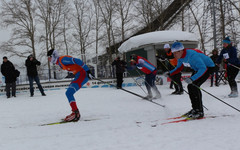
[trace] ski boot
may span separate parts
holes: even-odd
[[[181,116],[182,117],[187,117],[194,111],[196,110],[191,109],[191,110]]]
[[[203,118],[204,114],[203,112],[197,110],[193,110],[195,111],[191,111],[193,112],[189,114],[188,117],[190,119],[198,119]]]
[[[79,110],[75,110],[77,111],[73,111],[70,115],[66,116],[66,119],[65,117],[64,121],[69,122],[75,122],[79,120],[81,116]]]
[[[231,92],[228,96],[229,98],[233,98],[238,97],[238,92]]]

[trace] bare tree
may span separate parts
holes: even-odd
[[[60,28],[61,21],[63,21],[62,17],[64,13],[63,12],[66,1],[62,0],[35,0],[35,2],[39,11],[38,15],[39,19],[39,21],[43,24],[45,32],[45,34],[42,34],[41,37],[45,42],[46,47],[45,50],[47,51],[51,48],[55,48],[57,44],[62,43],[58,41],[57,42],[57,37],[61,36],[63,33],[63,32]],[[48,61],[49,74],[49,78],[51,78],[51,73],[50,64]],[[54,74],[54,79],[55,77],[55,72]]]
[[[67,5],[66,5],[64,10],[63,12],[63,16],[62,23],[63,21],[61,28],[60,26],[60,30],[62,30],[63,36],[63,40],[66,50],[66,55],[69,55],[69,42],[72,40],[70,40],[71,38],[69,33],[71,33],[70,29],[71,27],[71,18],[69,14],[70,10],[70,7]]]
[[[92,43],[92,41],[90,41],[90,32],[91,32],[93,28],[92,21],[93,16],[92,13],[92,9],[91,4],[89,1],[83,0],[75,0],[74,3],[74,7],[76,11],[73,14],[73,18],[75,18],[73,21],[73,25],[76,32],[73,35],[80,47],[79,46],[81,57],[82,55],[82,59],[86,62],[86,58],[85,55],[88,45],[89,47]]]
[[[130,13],[130,9],[131,11],[133,1],[131,0],[124,0],[120,1],[116,1],[116,5],[117,7],[116,11],[119,13],[121,25],[121,40],[123,41],[125,40],[126,32],[128,30],[126,26],[129,24],[132,18],[130,15],[131,15]]]
[[[31,0],[1,0],[2,4],[1,9],[1,15],[2,17],[1,21],[3,25],[7,27],[11,27],[13,32],[12,33],[10,40],[8,42],[4,43],[4,46],[10,48],[8,52],[10,52],[14,54],[12,55],[17,55],[20,57],[24,57],[25,52],[26,53],[31,53],[35,56],[36,56],[35,43],[35,32],[36,28],[35,13],[36,9]],[[18,50],[21,49],[22,53]],[[16,50],[16,47],[20,48]]]
[[[95,25],[93,25],[95,29],[95,46],[96,56],[98,56],[99,37],[99,32],[102,25],[100,23],[100,18],[99,20],[100,16],[100,12],[98,0],[93,0],[94,9],[94,13],[95,19],[94,18]]]
[[[201,49],[205,51],[203,52],[206,53],[204,43],[204,39],[200,24],[198,20],[196,15],[191,7],[189,7],[190,11],[191,11],[195,21],[196,21],[196,24],[199,32],[201,44]]]
[[[114,9],[113,0],[102,0],[100,1],[98,0],[98,4],[101,12],[102,18],[104,20],[102,20],[105,26],[105,27],[107,34],[108,47],[107,52],[109,56],[109,62],[112,62],[112,52],[111,45],[116,43],[112,42],[113,40],[114,42],[114,37],[112,35],[112,30],[114,21],[113,19],[114,11],[115,11]]]
[[[155,19],[157,13],[156,12],[155,10],[154,12],[154,0],[138,0],[135,4],[136,17],[139,19],[140,23],[144,26],[150,25],[153,20]],[[151,26],[149,26],[149,29],[147,30],[152,31]]]

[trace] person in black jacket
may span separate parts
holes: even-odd
[[[4,77],[5,75],[6,90],[6,94],[7,98],[10,98],[10,88],[12,88],[12,96],[15,97],[16,97],[16,78],[17,78],[15,74],[15,68],[13,64],[8,60],[6,56],[4,56],[3,59],[3,64],[1,66],[1,72]]]
[[[43,89],[40,83],[37,70],[37,66],[40,66],[41,64],[37,59],[32,56],[34,55],[29,55],[25,62],[25,66],[27,67],[27,73],[29,81],[30,87],[30,96],[33,97],[34,95],[33,81],[35,81],[42,95],[42,96],[46,96],[46,94],[45,94]]]
[[[238,92],[237,81],[236,83],[235,79],[238,74],[240,65],[240,61],[237,56],[237,50],[233,45],[232,47],[232,43],[229,37],[226,37],[223,41],[223,49],[222,49],[218,58],[216,62],[219,65],[224,57],[224,61],[227,65],[227,75],[229,84],[231,91],[232,92],[228,95],[231,99],[232,98],[238,97]]]
[[[116,68],[115,71],[116,69],[117,84],[117,89],[121,89],[122,88],[123,78],[123,74],[125,70],[127,64],[124,60],[120,60],[120,57],[118,57],[112,62],[112,66],[114,66],[115,64]]]
[[[177,65],[177,59],[176,59],[171,51],[170,45],[169,44],[165,44],[164,46],[165,54],[166,55],[161,58],[166,60],[167,59],[169,63],[168,65],[168,69],[170,70],[174,69]],[[176,74],[171,77],[171,84],[172,82],[175,88],[175,91],[171,93],[174,95],[179,95],[183,94],[183,88],[181,80],[181,77],[182,73],[180,72]]]
[[[211,86],[210,84],[211,88],[213,85],[214,73],[215,75],[215,86],[218,86],[218,76],[219,66],[217,65],[215,65],[214,71],[211,75]],[[217,63],[218,55],[218,50],[216,49],[215,48],[212,52],[212,56],[210,56],[210,57],[215,64]]]

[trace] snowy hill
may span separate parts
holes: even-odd
[[[63,150],[70,149],[93,150],[192,150],[240,150],[240,144],[237,142],[240,137],[240,130],[239,126],[240,120],[240,113],[203,92],[203,103],[210,110],[205,110],[205,116],[216,115],[220,117],[171,124],[161,125],[162,123],[167,122],[166,118],[179,116],[191,109],[190,102],[187,94],[177,96],[169,94],[174,91],[168,89],[169,85],[158,86],[162,94],[162,98],[155,100],[155,102],[166,105],[166,109],[132,95],[121,90],[117,90],[112,88],[104,88],[92,89],[88,88],[79,90],[75,95],[83,119],[98,119],[91,121],[80,121],[76,123],[70,123],[58,125],[44,126],[39,126],[42,124],[58,121],[70,113],[70,107],[65,96],[65,90],[46,91],[47,97],[40,96],[40,93],[36,92],[35,97],[29,97],[27,93],[19,93],[16,98],[5,99],[5,96],[1,96],[0,103],[0,116],[1,120],[0,127],[0,150]],[[222,99],[226,102],[240,109],[240,103],[239,98],[235,98],[231,99],[226,97],[230,92],[228,85],[221,85],[218,87],[209,87],[209,83],[205,83],[202,88]],[[139,87],[128,87],[127,89],[143,95],[144,94]],[[231,115],[224,117],[222,115]]]

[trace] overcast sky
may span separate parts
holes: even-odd
[[[8,29],[4,29],[0,28],[0,43],[6,41],[10,38],[10,33],[8,32],[10,32]]]

